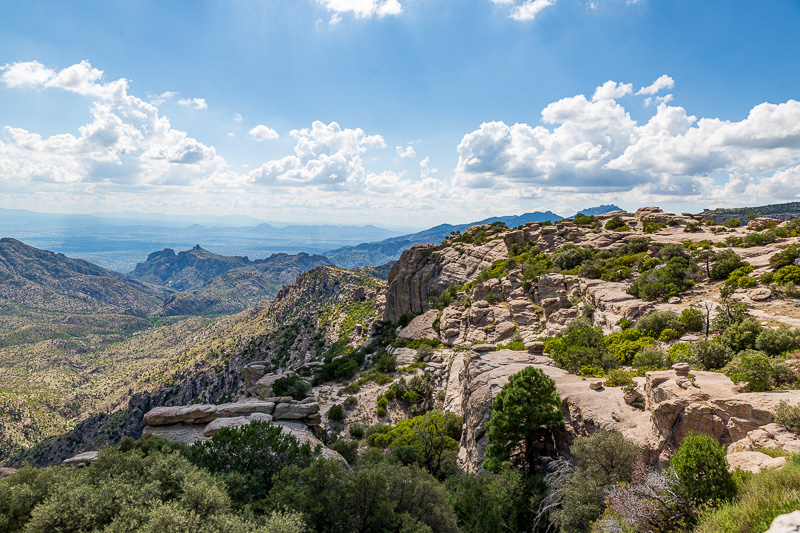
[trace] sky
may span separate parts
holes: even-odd
[[[62,213],[140,212],[217,215],[241,214],[267,220],[422,227],[542,210],[568,215],[588,206],[613,203],[629,210],[652,204],[673,211],[698,211],[706,207],[759,205],[800,200],[800,1],[674,0],[323,0],[28,1],[4,0],[0,28],[0,207]]]

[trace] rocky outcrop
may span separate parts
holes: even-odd
[[[601,428],[619,432],[642,450],[644,460],[651,465],[665,465],[689,432],[707,433],[725,445],[735,443],[730,452],[751,452],[761,448],[781,449],[789,453],[800,451],[800,441],[780,426],[772,424],[772,413],[782,399],[796,404],[800,399],[800,391],[778,391],[763,393],[739,393],[738,388],[724,375],[712,372],[689,371],[685,364],[668,371],[648,372],[644,378],[636,378],[636,391],[626,391],[619,387],[606,387],[557,368],[551,359],[526,352],[503,350],[479,352],[474,349],[454,359],[445,397],[445,407],[461,415],[464,421],[459,459],[460,466],[470,473],[480,471],[488,442],[483,425],[490,419],[492,402],[511,376],[529,366],[537,368],[554,380],[561,399],[565,425],[563,431],[556,433],[550,450],[542,453],[566,452],[574,438],[587,435]],[[774,466],[778,462],[751,455],[733,458],[737,465]]]
[[[753,473],[759,473],[762,469],[778,468],[786,464],[786,457],[782,456],[778,457],[773,457],[761,452],[749,451],[729,454],[726,457],[730,471],[740,470]]]
[[[582,279],[580,285],[580,294],[584,301],[592,304],[595,309],[593,316],[594,323],[601,326],[608,331],[612,331],[619,327],[622,318],[633,321],[653,311],[655,307],[650,303],[639,299],[627,293],[628,284],[591,279]]]
[[[201,434],[208,436],[223,427],[240,425],[255,420],[291,420],[301,422],[313,428],[318,428],[321,417],[319,413],[319,404],[311,399],[297,401],[289,397],[268,398],[269,401],[250,401],[217,405],[201,404],[173,407],[158,407],[146,413],[143,420],[146,425],[144,432],[152,434],[159,433],[164,434],[164,429],[153,431],[154,427],[176,429],[181,429],[175,434],[180,437],[172,440],[196,440],[195,437]],[[198,426],[198,431],[184,431],[185,426]]]
[[[794,512],[778,516],[773,520],[769,529],[764,533],[796,533],[800,532],[800,510]]]
[[[780,451],[791,454],[800,453],[800,436],[780,424],[770,423],[748,432],[746,436],[740,440],[734,442],[728,446],[728,453],[732,454],[740,452],[753,451],[765,449]]]
[[[438,320],[440,312],[434,309],[414,318],[408,325],[398,332],[397,337],[413,340],[425,338],[434,339],[438,338],[438,334],[433,327]]]
[[[61,464],[64,466],[78,467],[82,467],[86,466],[98,459],[98,451],[88,451],[79,454],[70,458],[64,460]]]

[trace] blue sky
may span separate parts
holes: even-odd
[[[800,3],[787,1],[463,0],[286,0],[131,2],[8,2],[0,23],[0,196],[0,207],[81,213],[130,210],[172,213],[237,214],[295,222],[379,223],[419,227],[545,209],[567,214],[591,205],[615,203],[629,209],[648,204],[675,210],[790,201],[800,197]]]

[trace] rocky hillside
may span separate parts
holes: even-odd
[[[100,267],[85,261],[34,248],[14,239],[4,238],[0,240],[0,306],[6,315],[26,310],[83,313],[120,313],[142,316],[156,314],[169,290],[148,284],[132,277]]]
[[[234,256],[224,256],[215,254],[197,245],[193,248],[176,254],[174,250],[169,248],[149,254],[145,262],[138,263],[130,275],[144,281],[182,291],[198,288],[211,279],[232,269],[250,264],[249,258]]]
[[[295,281],[298,275],[311,269],[330,263],[324,256],[301,253],[294,255],[280,253],[263,260],[252,261],[245,265],[233,268],[211,278],[194,289],[172,295],[165,301],[163,314],[169,316],[191,314],[227,314],[241,311],[260,300],[275,298],[280,288]]]
[[[297,368],[323,359],[333,346],[358,346],[368,340],[372,327],[383,314],[383,282],[369,276],[325,265],[301,274],[294,283],[280,290],[274,302],[263,302],[239,314],[212,320],[191,318],[143,332],[97,356],[113,357],[114,353],[140,353],[138,364],[120,372],[93,374],[90,380],[101,380],[102,384],[87,382],[82,390],[95,389],[93,408],[73,415],[74,428],[60,436],[55,436],[18,454],[11,462],[31,461],[37,464],[52,464],[72,455],[129,436],[138,437],[143,429],[142,415],[154,407],[234,400],[244,392],[243,367],[254,361],[269,360],[278,371]],[[36,428],[31,425],[27,442],[31,445]],[[0,452],[9,463],[10,448]]]

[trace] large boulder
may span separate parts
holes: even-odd
[[[764,533],[796,533],[800,532],[800,510],[776,517],[771,524],[770,528]]]
[[[203,404],[198,404],[194,405],[165,407],[157,407],[147,412],[143,418],[144,424],[151,426],[159,426],[187,422],[191,423],[201,419],[207,419],[215,413],[217,408],[215,405]]]
[[[793,454],[800,453],[800,436],[787,428],[779,424],[771,423],[749,431],[745,437],[730,444],[728,448],[729,453],[733,453],[766,449],[775,450]]]
[[[434,329],[434,324],[439,317],[440,312],[434,309],[416,317],[405,327],[400,330],[396,336],[412,340],[425,338],[430,339],[437,339],[438,335]]]
[[[76,455],[65,460],[60,463],[64,466],[81,467],[86,466],[98,459],[98,451],[88,451]]]
[[[761,452],[749,451],[728,454],[726,457],[730,471],[740,470],[758,474],[761,470],[771,468],[778,468],[782,466],[786,463],[786,457],[782,456],[777,457],[773,457]]]

